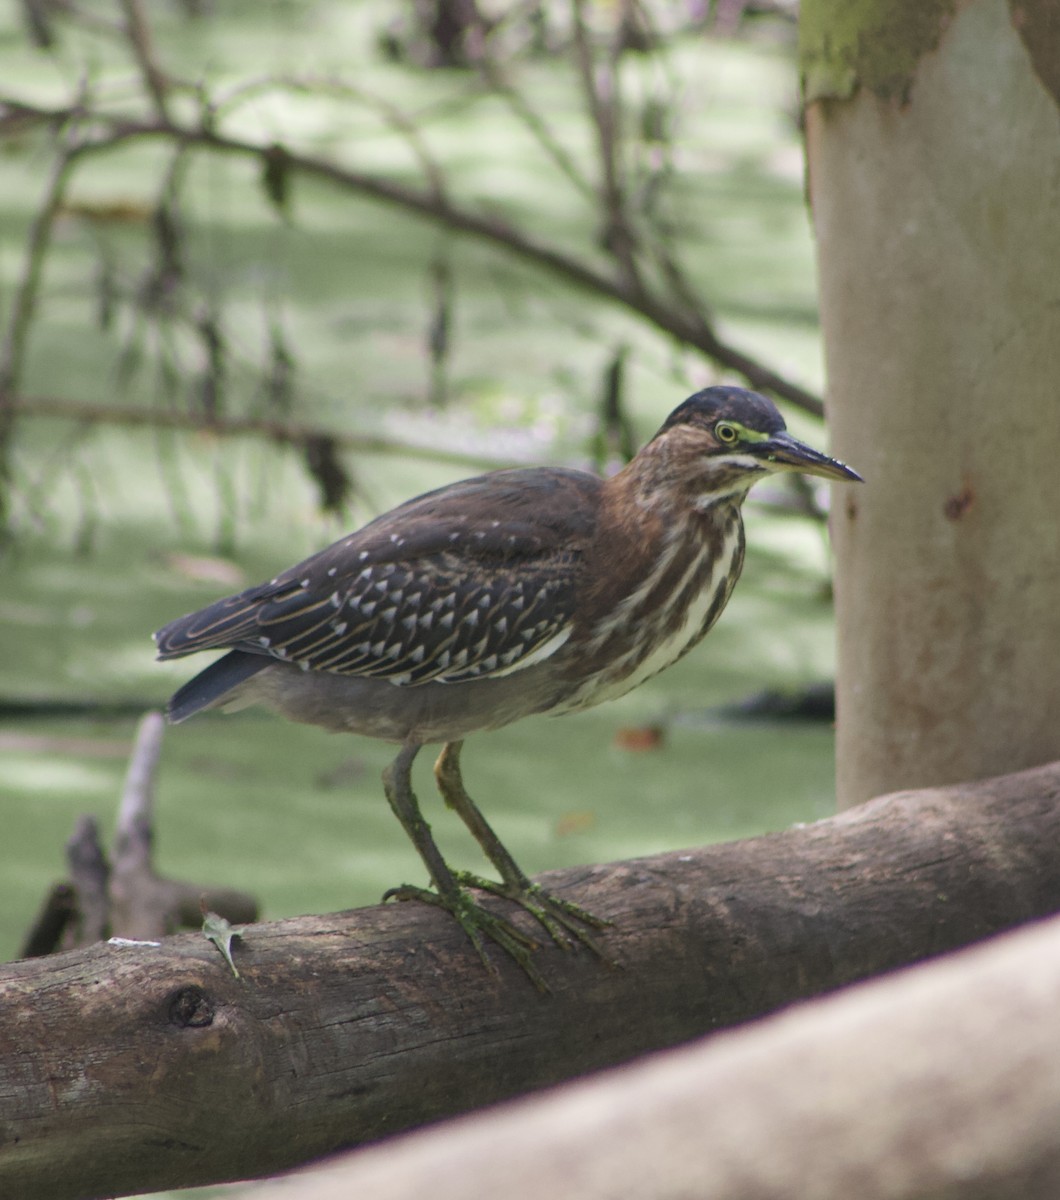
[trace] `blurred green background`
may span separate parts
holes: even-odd
[[[487,244],[320,181],[291,176],[280,205],[248,157],[185,153],[154,139],[123,144],[76,165],[52,227],[17,393],[87,406],[79,419],[19,414],[10,442],[7,539],[0,562],[0,796],[5,833],[0,874],[0,958],[13,957],[49,883],[64,876],[63,846],[79,813],[93,813],[110,836],[136,718],[192,674],[195,664],[154,664],[150,632],[175,616],[276,572],[395,502],[488,465],[541,462],[606,468],[614,456],[601,448],[601,396],[609,364],[624,353],[621,407],[639,445],[686,394],[718,379],[741,382],[627,311]],[[718,627],[691,657],[623,700],[574,718],[537,718],[468,743],[466,783],[527,870],[617,859],[764,831],[827,815],[833,807],[832,731],[828,722],[740,720],[718,711],[768,687],[793,691],[833,675],[828,543],[822,522],[790,511],[794,495],[762,490],[746,507],[749,549],[744,577]],[[170,101],[180,119],[197,120],[203,96],[226,98],[226,130],[266,145],[275,141],[416,187],[428,152],[455,202],[502,219],[563,250],[602,263],[598,207],[568,180],[474,66],[428,67],[410,4],[230,0],[220,5],[150,7],[155,53],[183,88]],[[651,48],[620,57],[631,179],[658,192],[656,223],[724,338],[811,392],[822,385],[810,232],[804,201],[791,20],[743,15],[720,28],[712,7],[654,4]],[[157,866],[168,875],[255,892],[268,918],[371,904],[391,885],[423,881],[423,871],[383,800],[378,775],[393,753],[387,745],[326,734],[255,712],[203,716],[167,733],[157,790]],[[101,110],[151,114],[127,47],[108,27],[114,7],[99,2],[54,29],[51,46],[34,46],[13,6],[0,19],[3,93],[64,106],[86,78]],[[503,69],[587,176],[596,179],[594,136],[571,57],[568,7],[542,4],[541,46],[502,27]],[[298,449],[259,437],[131,427],[93,418],[93,406],[196,413],[212,404],[221,418],[267,416],[380,440],[383,450],[340,449],[350,491],[329,513]],[[53,129],[5,127],[0,156],[0,280],[7,327],[58,141]],[[433,797],[426,753],[418,767],[421,800],[447,856],[478,869],[477,849]],[[164,304],[157,299],[160,211],[169,178],[181,269]],[[595,44],[606,49],[620,6],[587,5]],[[789,426],[823,447],[822,424],[787,406]],[[655,748],[632,750],[624,730],[660,727]],[[224,362],[210,364],[210,331],[220,331]]]

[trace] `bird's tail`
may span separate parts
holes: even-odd
[[[168,702],[167,715],[171,723],[179,723],[198,712],[215,706],[239,686],[258,672],[271,664],[271,658],[239,651],[231,651],[194,677],[175,692]]]
[[[178,618],[153,634],[159,660],[175,658],[204,650],[227,648],[246,640],[253,640],[259,632],[257,625],[257,606],[278,590],[275,584],[269,583],[220,600],[205,608]]]

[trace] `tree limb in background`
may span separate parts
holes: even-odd
[[[54,224],[69,183],[76,147],[64,132],[59,132],[60,141],[41,202],[30,228],[23,264],[0,341],[0,541],[7,530],[7,489],[15,414],[14,395],[20,385],[28,335],[38,301],[44,263]]]
[[[98,133],[94,141],[80,148],[80,156],[100,154],[138,140],[164,140],[265,161],[282,150],[286,169],[329,181],[339,187],[394,206],[496,246],[527,263],[639,315],[660,330],[744,378],[753,387],[768,391],[815,416],[823,415],[823,403],[817,397],[722,339],[701,313],[689,313],[683,296],[681,302],[615,275],[585,259],[538,238],[503,219],[471,209],[435,192],[380,175],[341,166],[332,160],[288,148],[273,141],[267,144],[219,132],[216,128],[94,113],[92,119]],[[0,109],[9,116],[51,122],[71,116],[69,109],[34,106],[11,96],[0,96]],[[0,111],[0,132],[5,113]]]
[[[600,172],[599,191],[602,222],[601,243],[614,257],[620,278],[632,295],[645,290],[638,263],[638,244],[628,209],[619,156],[622,145],[622,108],[618,62],[620,51],[617,42],[610,48],[606,65],[597,63],[592,49],[584,11],[584,0],[573,0],[572,9],[576,63],[590,119],[595,135]]]
[[[681,243],[660,214],[663,183],[673,177],[671,131],[679,83],[669,76],[651,14],[635,0],[599,12],[573,0],[556,27],[570,22],[551,51],[569,59],[569,74],[582,95],[594,161],[587,169],[567,150],[541,108],[512,83],[513,42],[550,18],[530,5],[484,16],[473,3],[462,7],[461,53],[520,123],[596,224],[600,244],[572,249],[456,195],[443,163],[431,152],[427,133],[442,107],[472,103],[482,95],[452,91],[442,105],[410,107],[364,87],[333,78],[257,77],[214,89],[167,69],[149,23],[155,16],[141,0],[117,0],[117,21],[73,8],[58,14],[48,36],[60,36],[58,19],[89,27],[135,67],[134,79],[81,81],[68,104],[49,107],[18,95],[0,96],[0,139],[46,127],[59,141],[53,184],[32,224],[26,262],[0,347],[0,526],[10,530],[10,447],[23,359],[52,226],[77,164],[145,139],[166,144],[173,152],[156,205],[149,215],[153,237],[138,284],[122,283],[104,244],[97,276],[101,328],[114,327],[116,310],[129,317],[118,353],[117,378],[126,382],[151,352],[166,407],[197,409],[220,423],[235,391],[230,331],[216,275],[205,285],[188,268],[188,244],[182,215],[188,167],[205,154],[228,154],[256,161],[261,188],[282,221],[290,221],[294,180],[311,176],[498,249],[504,256],[637,316],[660,332],[750,383],[818,416],[824,410],[820,399],[719,336],[708,306],[682,268]],[[418,181],[349,166],[284,139],[242,135],[246,103],[281,93],[337,98],[369,111],[408,148],[418,172]],[[437,402],[446,389],[446,305],[435,304],[428,390]],[[327,506],[334,507],[348,488],[331,457],[322,471],[314,449],[336,445],[313,440],[305,456]],[[633,50],[667,80],[642,113],[632,96]],[[179,511],[179,480],[164,471],[170,504]],[[221,473],[219,506],[230,516],[228,481]],[[263,365],[263,380],[271,371],[290,392],[292,374]],[[219,539],[228,545],[235,531],[223,514]],[[249,407],[272,388],[268,381],[250,391]],[[85,408],[86,424],[100,410]]]
[[[120,6],[124,16],[124,32],[153,104],[157,116],[162,120],[169,120],[169,111],[167,93],[168,81],[156,58],[150,29],[142,0],[120,0]]]
[[[10,398],[11,409],[17,414],[82,422],[86,424],[111,424],[119,426],[197,431],[217,437],[263,437],[278,444],[291,446],[304,452],[310,443],[327,441],[342,449],[375,454],[414,454],[423,460],[482,470],[525,464],[502,460],[495,456],[448,449],[437,445],[405,443],[382,435],[345,433],[287,420],[264,417],[212,417],[202,412],[164,408],[152,409],[136,406],[84,404],[58,396],[16,396]]]

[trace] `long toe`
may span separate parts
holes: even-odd
[[[613,965],[613,961],[593,938],[589,930],[600,930],[608,927],[610,923],[572,902],[557,896],[528,879],[501,883],[465,872],[457,872],[457,879],[462,886],[477,888],[507,899],[521,907],[538,921],[556,945],[567,951],[577,944],[583,945],[603,961]]]
[[[406,884],[386,891],[382,900],[417,901],[443,908],[453,916],[468,938],[486,969],[495,977],[499,974],[495,964],[488,955],[487,942],[493,942],[514,960],[540,992],[547,993],[551,990],[533,960],[533,952],[541,947],[537,941],[505,918],[491,911],[478,902],[467,887],[459,885],[453,893],[442,894],[429,889]]]

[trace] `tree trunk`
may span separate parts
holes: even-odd
[[[178,935],[158,943],[107,945],[9,965],[0,970],[0,1195],[27,1200],[78,1200],[269,1173],[347,1147],[547,1085],[739,1022],[867,976],[944,951],[1060,908],[1060,764],[964,788],[890,796],[828,820],[740,843],[546,875],[546,883],[614,921],[600,940],[620,966],[611,970],[587,954],[542,947],[539,964],[554,991],[542,998],[513,964],[501,960],[491,979],[452,921],[437,910],[409,903],[247,927],[233,945],[238,978],[217,950],[199,935]]]
[[[1060,756],[1060,404],[1056,398],[1060,364],[1060,37],[1054,0],[969,0],[963,2],[804,0],[799,48],[805,91],[811,203],[817,235],[831,425],[836,453],[863,473],[868,483],[833,514],[839,637],[837,784],[841,805],[898,788],[950,783],[1018,769]]]
[[[508,1200],[577,1196],[578,1200],[793,1200],[1055,1200],[1060,1194],[1060,921],[1055,920],[955,956],[806,1005],[772,1019],[486,1114],[367,1150],[303,1175],[249,1189],[245,1200],[409,1200],[461,1200],[470,1195],[501,1196]]]

